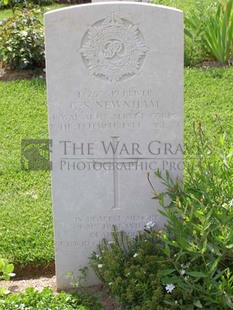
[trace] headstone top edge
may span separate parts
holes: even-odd
[[[133,6],[143,6],[157,8],[163,9],[174,12],[181,13],[183,16],[183,11],[176,8],[160,5],[142,2],[121,1],[110,1],[108,2],[103,2],[91,3],[75,5],[64,8],[58,9],[53,10],[44,14],[44,17],[63,12],[75,9],[78,9],[86,7],[101,6],[106,6],[110,5],[112,6],[116,4],[119,5],[123,5],[127,4]]]

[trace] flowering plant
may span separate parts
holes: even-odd
[[[190,304],[186,302],[187,306],[193,306],[205,308],[211,306],[215,309],[233,309],[233,232],[232,228],[233,222],[232,198],[233,188],[232,182],[233,170],[233,149],[223,134],[218,140],[206,137],[200,125],[198,129],[194,128],[194,132],[196,136],[195,152],[186,165],[184,187],[172,180],[168,173],[165,177],[159,172],[155,173],[166,185],[166,191],[159,194],[155,192],[155,196],[159,199],[162,208],[161,213],[167,218],[168,222],[162,238],[165,243],[165,253],[172,261],[173,268],[158,271],[165,282],[174,284],[182,290],[181,304],[188,300],[193,300]],[[168,195],[170,203],[166,206],[165,199]]]
[[[196,136],[195,144],[192,148],[193,155],[186,159],[184,184],[174,181],[168,173],[164,175],[157,170],[156,175],[165,185],[165,190],[158,194],[154,188],[154,198],[159,200],[161,207],[160,212],[168,219],[163,231],[156,231],[154,223],[145,223],[145,232],[139,232],[135,239],[131,239],[123,232],[113,231],[113,241],[103,240],[99,246],[99,253],[92,253],[92,265],[98,276],[109,288],[111,292],[122,305],[124,309],[145,310],[187,309],[233,309],[233,221],[232,199],[233,187],[232,179],[233,173],[233,149],[224,135],[219,138],[207,138],[200,127],[193,132]]]

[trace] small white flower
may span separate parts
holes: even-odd
[[[150,221],[145,225],[147,229],[152,229],[155,225],[155,223],[151,221]]]
[[[113,282],[109,282],[109,284],[108,282],[109,286],[113,285]]]
[[[178,301],[176,299],[175,304],[178,304]]]
[[[97,266],[99,269],[103,267],[103,264],[98,264]]]
[[[187,275],[186,277],[185,275],[184,280],[187,281],[189,277]]]
[[[227,203],[231,206],[233,206],[233,199],[232,199]]]
[[[175,286],[174,284],[167,284],[165,288],[168,294],[169,293],[170,293],[174,290]]]
[[[132,256],[135,258],[140,254],[136,253]]]
[[[108,244],[115,244],[115,241],[109,241]]]
[[[181,270],[180,271],[181,275],[183,275],[187,272],[183,269]]]

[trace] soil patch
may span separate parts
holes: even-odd
[[[47,265],[42,265],[32,264],[24,266],[25,265],[15,264],[14,272],[16,273],[16,276],[12,279],[15,280],[35,279],[42,277],[53,277],[55,274],[55,263],[53,262],[49,263],[45,264]]]
[[[225,65],[220,64],[220,62],[216,61],[205,61],[203,62],[198,65],[197,66],[197,67],[206,69],[213,68],[222,68],[229,67],[233,65],[233,62],[229,61],[228,64],[223,64]]]
[[[45,74],[44,70],[40,68],[33,70],[8,70],[5,68],[1,68],[1,65],[0,68],[0,81],[7,81],[5,82],[11,81],[25,79],[31,79],[35,77],[45,78]]]

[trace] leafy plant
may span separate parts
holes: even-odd
[[[13,273],[14,269],[14,265],[8,262],[9,261],[0,257],[0,280],[9,280],[11,277],[15,276],[15,273]],[[4,288],[0,288],[0,297],[7,293],[7,290]]]
[[[227,62],[232,60],[233,54],[232,56],[233,50],[233,0],[229,0],[227,3],[218,5],[217,11],[215,16],[210,16],[204,24],[205,30],[203,38],[204,48],[205,46],[206,51],[222,64],[226,64]]]
[[[12,18],[7,19],[0,24],[0,57],[6,65],[12,69],[22,69],[27,68],[40,67],[44,66],[44,33],[43,26],[40,21],[38,17],[41,13],[39,9],[26,9],[22,10],[16,10]]]
[[[185,33],[192,43],[194,47],[200,46],[200,50],[204,58],[204,52],[208,54],[211,58],[216,60],[220,62],[220,64],[225,64],[232,60],[233,44],[233,0],[229,0],[226,2],[222,3],[218,1],[215,5],[210,6],[207,10],[203,10],[204,14],[198,14],[194,11],[191,15],[185,18]]]
[[[69,279],[70,279],[70,283],[72,287],[77,288],[82,287],[83,284],[86,280],[87,276],[87,272],[88,268],[86,267],[82,268],[81,269],[80,267],[78,276],[75,276],[73,272],[69,272],[66,274],[66,278]]]
[[[183,188],[171,179],[168,173],[164,176],[159,172],[155,173],[165,185],[167,190],[161,194],[156,193],[155,196],[163,207],[162,213],[168,221],[163,237],[167,256],[171,257],[170,251],[176,255],[173,261],[173,269],[167,272],[164,270],[158,274],[166,273],[166,277],[161,280],[167,283],[175,283],[182,291],[182,303],[192,297],[194,301],[186,305],[206,308],[211,305],[214,309],[233,309],[233,266],[232,262],[233,256],[233,233],[232,229],[233,221],[232,200],[233,186],[231,181],[233,173],[233,148],[228,145],[225,135],[221,135],[219,140],[207,138],[200,127],[194,130],[196,141],[194,146],[196,153],[194,157],[189,158],[186,168],[186,181]],[[171,199],[169,205],[164,204],[167,196]],[[220,144],[221,152],[217,150]]]
[[[105,283],[116,300],[120,302],[124,309],[142,309],[146,310],[161,309],[165,310],[163,301],[164,297],[165,289],[157,275],[159,269],[168,265],[163,253],[163,246],[157,232],[149,231],[144,233],[140,233],[132,240],[122,231],[119,233],[115,227],[112,233],[113,240],[108,242],[105,238],[100,244],[98,253],[94,252],[91,258],[91,264],[98,277]],[[168,301],[170,296],[168,295]]]
[[[18,7],[22,8],[31,7],[34,5],[41,5],[39,6],[45,5],[49,5],[55,2],[54,0],[0,0],[0,8],[6,8],[10,7],[13,10]]]
[[[158,170],[156,175],[165,187],[165,191],[158,193],[153,187],[155,198],[159,200],[162,208],[160,212],[167,218],[167,223],[163,231],[159,232],[146,228],[144,233],[139,233],[137,237],[131,240],[123,233],[113,232],[113,241],[108,242],[104,239],[99,247],[99,252],[93,254],[92,261],[93,267],[99,277],[109,288],[114,295],[122,304],[125,309],[187,309],[208,308],[217,310],[228,309],[233,309],[233,233],[232,229],[233,221],[232,200],[233,187],[232,183],[233,167],[233,147],[229,147],[229,143],[223,134],[218,138],[209,138],[203,132],[201,125],[194,129],[195,141],[189,154],[195,154],[195,156],[189,156],[186,160],[185,180],[184,184],[171,178],[168,172],[164,175]]]
[[[8,262],[9,261],[0,257],[0,280],[9,280],[11,276],[12,277],[15,276],[15,273],[13,273],[14,269],[14,265]]]
[[[7,309],[7,310],[20,309],[35,310],[54,309],[61,310],[59,309],[70,310],[74,309],[81,310],[91,310],[93,309],[98,310],[102,309],[101,305],[97,301],[95,297],[88,295],[81,295],[76,293],[72,294],[68,294],[63,292],[58,294],[54,294],[50,288],[45,287],[42,292],[38,292],[32,288],[28,288],[24,293],[16,294],[11,294],[7,295],[0,299],[0,307],[2,310]]]

